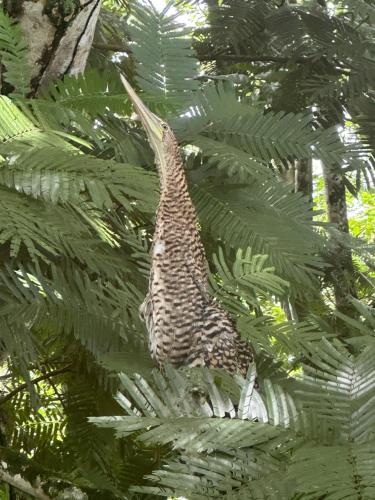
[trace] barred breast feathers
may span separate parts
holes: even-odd
[[[209,366],[223,368],[232,373],[238,371],[245,375],[249,364],[253,357],[251,346],[240,339],[227,313],[213,301],[208,292],[208,267],[198,228],[198,221],[195,210],[189,194],[182,160],[177,142],[172,132],[169,128],[163,135],[163,161],[157,160],[158,171],[160,176],[160,195],[151,254],[152,262],[148,293],[140,309],[140,314],[144,319],[149,335],[149,347],[152,357],[160,368],[166,360],[177,366]]]

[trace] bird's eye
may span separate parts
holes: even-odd
[[[168,127],[166,123],[162,123],[161,126],[163,129],[163,130],[167,130],[168,128]]]

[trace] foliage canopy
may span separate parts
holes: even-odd
[[[375,493],[374,427],[375,423],[375,343],[373,231],[360,217],[350,220],[351,235],[340,231],[326,216],[328,208],[319,191],[326,181],[319,165],[335,170],[344,181],[351,203],[366,199],[366,209],[372,218],[374,169],[373,81],[375,53],[372,37],[375,9],[364,0],[304,2],[283,4],[258,0],[217,2],[171,2],[161,13],[145,2],[104,2],[96,38],[120,49],[112,52],[94,43],[86,73],[54,82],[35,99],[28,99],[27,51],[20,28],[3,12],[0,17],[0,57],[6,70],[2,78],[11,91],[0,97],[0,335],[2,359],[0,407],[0,456],[10,474],[20,474],[34,485],[40,483],[50,498],[61,498],[69,488],[78,488],[82,498],[103,499],[185,496],[190,499],[374,499]],[[147,290],[150,247],[158,195],[158,182],[149,145],[117,77],[120,70],[128,74],[147,105],[170,122],[181,144],[191,196],[198,212],[210,270],[211,293],[230,313],[241,336],[253,344],[257,354],[257,385],[253,366],[246,380],[210,370],[177,370],[167,365],[163,374],[154,370],[148,354],[145,328],[138,318],[138,308]],[[333,300],[332,256],[338,244],[353,256],[354,266],[347,277],[357,285],[348,310],[337,308]],[[314,204],[287,177],[304,163],[314,164]],[[193,33],[182,20],[188,11],[197,14],[200,4],[206,19]],[[0,498],[9,498],[9,491],[0,485]]]

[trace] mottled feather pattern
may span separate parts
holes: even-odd
[[[166,167],[161,176],[161,190],[152,250],[152,265],[148,294],[140,309],[141,315],[144,319],[149,333],[149,344],[151,355],[160,367],[167,361],[176,366],[207,366],[223,368],[232,373],[239,372],[245,375],[249,365],[253,359],[253,352],[250,344],[240,340],[232,322],[224,310],[208,295],[207,266],[204,250],[199,234],[196,213],[189,195],[182,161],[177,142],[169,127],[163,137],[164,150],[167,160]]]

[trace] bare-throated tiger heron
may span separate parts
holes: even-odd
[[[179,366],[206,366],[226,369],[230,373],[240,372],[244,376],[253,358],[253,351],[249,343],[241,340],[226,312],[208,294],[207,265],[204,250],[197,227],[197,216],[188,192],[183,163],[178,144],[173,132],[169,126],[147,108],[124,77],[122,75],[121,79],[147,134],[149,142],[153,150],[160,179],[160,197],[152,248],[152,264],[149,282],[149,291],[140,309],[141,316],[145,321],[149,336],[149,346],[152,357],[160,367],[166,362]]]

